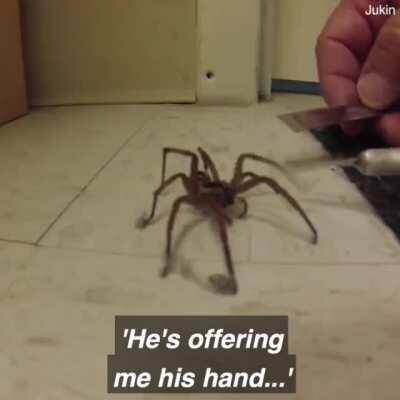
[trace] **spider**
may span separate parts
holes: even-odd
[[[144,228],[151,222],[155,215],[157,205],[160,194],[169,186],[176,181],[181,180],[186,193],[174,201],[169,217],[167,228],[166,263],[161,272],[161,277],[166,277],[171,270],[171,257],[172,235],[176,218],[182,204],[188,204],[200,210],[208,211],[216,220],[223,249],[227,270],[227,275],[221,274],[213,274],[208,278],[214,290],[222,294],[237,294],[238,286],[233,264],[227,232],[227,225],[232,225],[232,219],[224,212],[228,207],[233,206],[236,199],[243,204],[243,210],[238,217],[242,218],[247,215],[248,204],[245,198],[238,196],[262,184],[269,186],[275,192],[283,197],[302,217],[312,232],[312,243],[317,244],[318,234],[316,229],[304,210],[292,196],[272,178],[243,171],[244,160],[249,159],[269,165],[284,173],[286,172],[279,164],[274,161],[252,153],[245,153],[240,155],[235,164],[233,176],[229,182],[220,179],[216,166],[206,151],[198,147],[198,151],[205,170],[200,169],[198,155],[191,151],[175,148],[163,148],[162,175],[161,184],[153,194],[153,202],[149,217],[143,216],[137,222],[137,228]],[[166,162],[169,154],[181,155],[190,159],[190,176],[183,173],[177,173],[166,179]]]

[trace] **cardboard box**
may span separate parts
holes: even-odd
[[[0,5],[0,124],[14,119],[27,113],[28,109],[24,71],[22,49],[19,2],[18,0],[1,0]]]

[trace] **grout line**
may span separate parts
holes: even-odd
[[[56,250],[65,251],[74,251],[80,253],[85,253],[101,255],[119,256],[126,257],[136,257],[146,259],[157,259],[157,256],[138,256],[134,254],[130,253],[123,252],[105,251],[92,249],[88,249],[80,248],[69,246],[65,247],[61,247],[54,245],[48,245],[40,244],[39,246],[42,248],[52,249]],[[161,254],[160,257],[161,259]]]
[[[253,241],[253,236],[252,234],[253,232],[251,228],[249,231],[249,234],[248,249],[247,260],[245,261],[250,262],[251,262],[251,259],[253,251],[252,245]]]
[[[104,164],[95,172],[93,176],[80,190],[66,205],[49,225],[42,233],[34,243],[35,245],[39,245],[46,235],[61,218],[70,208],[72,205],[87,189],[100,175],[128,144],[132,140],[138,135],[151,120],[155,118],[153,114],[131,135],[124,141]]]
[[[76,200],[82,195],[83,191],[85,191],[88,186],[92,181],[90,179],[89,183],[84,186],[67,204],[60,212],[44,231],[42,233],[36,241],[35,240],[35,245],[39,246],[41,244],[40,243],[47,234],[52,228],[61,218],[69,209]]]
[[[30,242],[21,240],[17,240],[11,239],[0,238],[0,242],[14,244],[18,244],[32,246],[36,246],[36,243],[34,242]]]
[[[366,261],[340,262],[340,263],[333,261],[315,262],[301,261],[277,261],[269,260],[264,262],[258,261],[245,260],[234,263],[239,266],[248,264],[252,265],[281,266],[305,266],[316,267],[320,266],[333,267],[340,267],[357,266],[364,267],[375,266],[379,267],[390,266],[397,266],[398,260],[396,259],[392,261],[380,261],[376,262]],[[92,249],[87,249],[72,247],[60,247],[53,245],[39,245],[39,247],[44,248],[65,251],[74,251],[80,253],[103,255],[116,256],[141,259],[144,260],[159,260],[164,256],[160,255],[141,255],[132,253],[111,251],[104,251]],[[194,262],[217,263],[221,262],[216,259],[202,259],[194,258],[189,260]]]

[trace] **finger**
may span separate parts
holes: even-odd
[[[328,104],[332,106],[351,105],[356,105],[360,103],[358,96],[356,83],[361,69],[357,61],[355,61],[352,54],[348,54],[348,49],[334,41],[328,42],[320,51],[321,60],[320,64],[322,72],[321,77],[321,86],[324,97]],[[342,130],[349,136],[357,136],[362,130],[365,124],[359,121],[347,122],[341,125]],[[329,56],[333,54],[343,60],[347,58],[349,60],[347,66],[344,64],[333,65],[335,64],[324,64],[326,59],[329,63]],[[325,51],[327,56],[325,59]],[[323,72],[327,72],[325,76]]]
[[[383,116],[377,123],[377,129],[387,143],[394,146],[400,146],[400,113],[393,113]]]
[[[364,104],[372,108],[380,109],[384,109],[391,106],[400,99],[400,12],[398,14],[389,18],[384,25],[379,33],[362,70],[358,85],[358,93],[361,100]]]
[[[365,58],[372,41],[373,34],[369,25],[354,5],[342,2],[340,6],[335,10],[324,29],[319,38],[316,50],[319,76],[323,95],[328,104],[332,106],[349,105],[355,105],[360,104],[357,89],[357,83],[361,70],[361,62]],[[361,122],[353,122],[340,125],[346,134],[353,136],[358,134],[362,131],[363,125]]]
[[[342,105],[356,105],[360,103],[357,85],[362,69],[362,65],[366,58],[377,34],[387,19],[387,16],[367,16],[366,12],[370,6],[376,6],[387,3],[381,0],[343,0],[334,12],[325,27],[318,40],[317,51],[318,70],[323,94],[328,104],[333,106]],[[362,131],[365,123],[357,122],[341,124],[343,131],[349,135],[355,136]]]
[[[365,15],[357,5],[361,1],[342,1],[338,8],[333,13],[318,40],[316,52],[317,53],[318,71],[320,79],[322,91],[327,102],[331,105],[352,105],[359,104],[358,94],[356,85],[361,72],[361,66],[366,57],[373,42],[375,28],[369,23]]]
[[[343,0],[333,13],[320,36],[317,45],[317,53],[318,71],[325,97],[329,104],[336,105],[345,105],[354,104],[355,98],[359,102],[358,90],[356,86],[362,71],[362,66],[367,58],[378,34],[390,17],[383,15],[365,15],[371,6],[387,5],[387,0]],[[400,7],[400,0],[391,2]]]

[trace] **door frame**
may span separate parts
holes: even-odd
[[[198,49],[197,86],[196,91],[198,104],[251,104],[257,102],[259,95],[269,99],[271,91],[271,83],[273,40],[273,18],[274,0],[197,0],[197,25]]]
[[[272,93],[272,84],[273,64],[276,34],[275,36],[275,15],[276,9],[275,0],[261,0],[260,9],[260,28],[261,32],[260,36],[259,69],[259,95],[262,100],[270,100]]]

